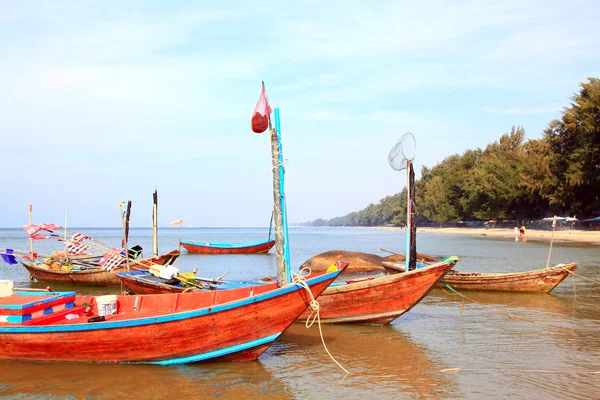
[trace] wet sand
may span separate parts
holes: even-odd
[[[505,228],[488,229],[480,228],[441,228],[419,227],[418,231],[424,233],[447,234],[456,234],[476,236],[509,237],[515,238],[514,230]],[[554,231],[554,241],[569,241],[585,243],[593,243],[600,244],[600,231],[566,230]],[[525,235],[525,239],[550,241],[552,235],[552,231],[527,229]]]

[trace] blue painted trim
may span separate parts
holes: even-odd
[[[210,352],[198,355],[174,359],[154,362],[150,362],[147,364],[168,365],[181,364],[200,361],[223,356],[245,350],[275,341],[279,337],[281,333],[278,333],[273,335],[263,338],[231,347]]]
[[[202,243],[191,241],[181,241],[182,244],[191,245],[200,247],[211,248],[238,248],[253,247],[270,243],[271,242],[276,242],[273,240],[264,240],[266,241],[261,241],[249,243],[234,244],[230,243],[222,243],[216,242],[208,243]]]
[[[28,321],[32,318],[31,314],[24,314],[26,315],[18,316],[8,316],[6,320],[9,323],[14,323],[18,324],[23,323]]]
[[[46,304],[51,302],[69,297],[74,297],[76,292],[54,292],[50,293],[46,292],[45,295],[55,295],[52,297],[23,304],[0,304],[0,309],[13,310],[21,310],[42,304]],[[28,292],[14,292],[18,295],[22,295]]]
[[[75,295],[77,294],[73,291],[65,292],[39,292],[21,291],[15,288],[13,293],[14,295],[25,296],[38,296],[59,295],[66,295],[68,296]]]
[[[0,327],[0,333],[30,333],[53,332],[88,331],[107,329],[113,329],[157,324],[183,320],[187,319],[243,307],[252,303],[256,303],[280,296],[300,290],[305,290],[300,284],[293,284],[284,287],[233,302],[207,307],[201,309],[165,315],[135,319],[116,321],[110,321],[87,324],[82,324],[46,326]],[[307,280],[309,286],[337,277],[341,271],[339,270]]]
[[[45,315],[49,315],[53,313],[54,311],[52,307],[50,307],[46,309],[43,311],[44,316]]]
[[[65,304],[65,309],[69,309],[74,307],[75,305],[75,303],[73,302],[69,302]]]
[[[277,138],[279,155],[279,166],[280,188],[280,202],[282,213],[282,227],[284,239],[283,247],[283,251],[285,262],[285,271],[287,283],[292,283],[291,272],[291,266],[289,244],[289,239],[285,190],[285,174],[284,161],[282,151],[281,132],[279,108],[274,108],[275,125],[277,134]]]

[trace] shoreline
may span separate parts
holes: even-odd
[[[454,234],[480,236],[515,238],[514,230],[507,228],[496,228],[492,229],[478,228],[446,228],[418,227],[417,232],[440,234]],[[595,244],[600,245],[600,231],[568,230],[554,231],[554,241],[564,241]],[[524,240],[531,240],[550,241],[552,235],[552,231],[542,230],[526,229]],[[383,227],[383,229],[401,229],[399,228],[393,228]],[[519,237],[519,241],[524,239]]]

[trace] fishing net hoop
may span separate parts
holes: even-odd
[[[388,163],[395,171],[401,171],[408,168],[408,164],[414,160],[416,152],[416,140],[414,136],[411,132],[406,132],[399,140],[396,144],[390,151],[388,157]]]

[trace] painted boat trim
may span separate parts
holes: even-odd
[[[231,354],[269,343],[275,341],[282,333],[277,333],[260,339],[244,343],[230,347],[198,355],[186,357],[167,360],[151,362],[141,362],[145,364],[166,365],[174,365],[200,361],[223,356]]]
[[[275,240],[267,240],[265,241],[261,241],[249,243],[234,244],[228,243],[221,243],[217,242],[209,243],[211,242],[202,243],[190,241],[181,241],[181,245],[187,245],[208,248],[219,248],[230,249],[241,248],[252,247],[269,244],[273,242],[274,244]]]
[[[183,320],[233,309],[279,296],[299,290],[304,290],[303,286],[296,283],[258,295],[227,303],[197,310],[165,315],[118,321],[110,321],[84,324],[51,326],[0,327],[0,333],[30,333],[53,332],[88,331],[107,329],[114,329],[137,326],[149,325]],[[326,274],[324,274],[308,280],[309,286],[322,282],[338,275],[340,270]]]
[[[21,310],[35,306],[45,304],[69,297],[75,297],[76,293],[74,292],[41,292],[37,294],[29,294],[34,292],[23,292],[15,291],[14,294],[22,296],[26,295],[31,296],[41,295],[39,296],[54,295],[46,299],[31,302],[23,304],[0,304],[0,309],[13,310]]]

